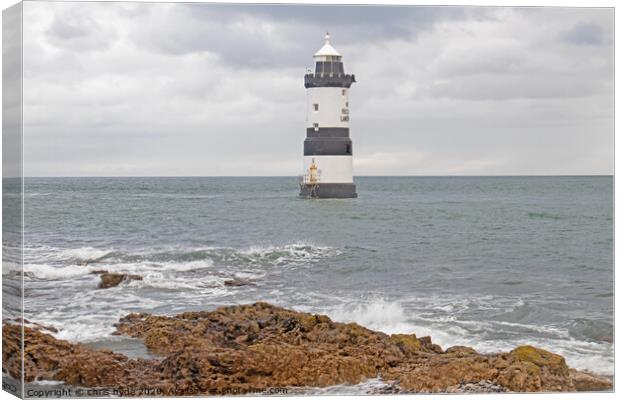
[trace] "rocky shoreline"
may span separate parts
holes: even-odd
[[[562,356],[530,346],[521,346],[507,353],[482,354],[469,347],[457,346],[444,349],[432,342],[430,337],[418,337],[414,334],[386,334],[370,330],[356,324],[335,322],[326,316],[298,312],[259,302],[254,304],[224,307],[208,312],[188,312],[172,316],[158,316],[145,313],[134,313],[121,318],[117,324],[115,334],[141,339],[149,351],[161,356],[153,359],[132,358],[104,349],[91,349],[81,344],[55,339],[48,328],[34,325],[24,327],[25,346],[24,371],[26,382],[45,380],[62,381],[71,386],[91,388],[113,388],[129,393],[140,387],[148,387],[158,395],[238,394],[266,392],[274,388],[322,388],[340,385],[355,385],[377,377],[387,384],[376,393],[409,393],[430,392],[459,393],[512,391],[519,392],[609,391],[614,388],[610,379],[569,368]],[[19,379],[21,367],[19,355],[21,326],[4,322],[3,327],[3,372]]]

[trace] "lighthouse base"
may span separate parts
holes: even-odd
[[[305,184],[300,186],[300,196],[310,198],[357,198],[356,187],[355,183],[320,183],[314,186]]]

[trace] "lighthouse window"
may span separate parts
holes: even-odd
[[[319,129],[319,125],[318,123],[314,123],[313,126],[315,131],[318,131]]]
[[[313,105],[314,109],[314,111],[318,111],[319,109],[319,105],[318,103],[314,103]]]
[[[345,96],[346,94],[346,89],[342,89],[342,96]]]

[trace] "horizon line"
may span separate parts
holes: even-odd
[[[3,177],[3,179],[30,178],[38,178],[42,179],[47,178],[298,178],[300,175],[77,175],[38,176],[33,175],[31,176],[23,176]],[[357,175],[353,178],[375,178],[414,177],[418,178],[433,177],[438,178],[442,177],[459,178],[488,177],[614,177],[613,173],[608,174],[492,174],[486,175],[482,174],[478,175],[474,174],[470,175],[458,175],[440,174],[418,175]]]

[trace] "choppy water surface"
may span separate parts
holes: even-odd
[[[218,305],[265,301],[303,311],[324,313],[336,320],[351,321],[389,333],[408,332],[430,336],[442,346],[469,345],[481,351],[508,350],[520,344],[534,344],[564,355],[571,366],[607,374],[613,373],[612,177],[358,177],[358,200],[306,200],[297,198],[296,178],[82,178],[26,179],[25,251],[25,286],[27,319],[59,327],[59,338],[89,342],[95,345],[121,339],[110,335],[119,316],[135,311],[171,314],[189,310],[213,309]],[[102,269],[143,275],[145,280],[126,282],[112,289],[97,290],[98,277],[90,272]],[[223,282],[235,278],[253,282],[253,286],[229,287]]]

